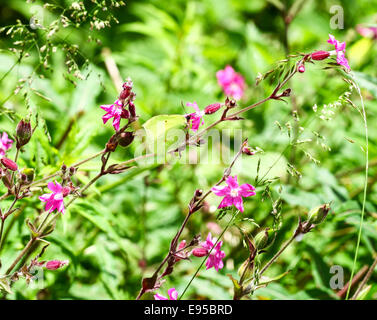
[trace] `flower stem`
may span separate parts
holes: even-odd
[[[373,273],[373,272],[377,265],[377,255],[373,263],[370,268],[369,268],[367,273],[360,284],[356,291],[352,297],[351,300],[356,300],[359,294],[365,285],[369,280]]]
[[[363,123],[364,121],[365,142],[366,146],[365,151],[365,176],[364,181],[363,198],[361,216],[356,247],[351,275],[349,283],[352,284],[353,277],[355,272],[358,255],[361,239],[363,225],[365,212],[366,197],[367,193],[368,183],[369,159],[369,146],[368,129],[366,113],[363,98],[359,86],[354,82],[355,87],[359,95],[361,100],[362,113]],[[348,288],[346,296],[346,300],[348,300],[351,288],[351,285]]]
[[[271,259],[271,260],[266,263],[266,264],[259,273],[259,277],[260,276],[274,263],[277,259],[286,249],[293,241],[297,236],[297,235],[295,232],[294,234],[280,249]]]
[[[218,242],[219,242],[223,235],[227,230],[238,214],[239,212],[239,210],[237,210],[237,211],[233,213],[232,217],[226,226],[223,230],[219,237],[211,249],[206,257],[204,258],[194,274],[191,278],[178,300],[181,300],[184,295],[191,284],[192,283],[202,267],[207,260],[212,251],[216,246]]]
[[[2,238],[4,227],[5,218],[4,220],[2,216],[1,218],[1,222],[0,231],[0,249],[1,251],[2,243]]]
[[[105,149],[87,158],[72,165],[72,167],[76,168],[89,161],[105,153]],[[60,174],[60,170],[52,174],[41,179],[33,182],[28,186],[31,186],[36,185],[42,182],[44,182],[59,175]]]

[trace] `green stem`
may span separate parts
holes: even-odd
[[[271,260],[266,263],[266,264],[259,273],[259,277],[260,276],[274,263],[277,259],[286,249],[293,241],[296,237],[297,236],[296,233],[280,248],[280,249],[271,259]]]
[[[357,243],[354,258],[353,265],[351,275],[349,282],[351,284],[353,279],[355,271],[361,239],[363,225],[365,212],[366,197],[367,193],[368,183],[369,159],[369,146],[368,129],[366,113],[363,98],[359,87],[354,80],[355,87],[359,95],[361,100],[362,112],[362,116],[364,124],[365,134],[365,141],[366,145],[365,154],[366,159],[365,163],[365,175],[364,182],[363,199],[360,224],[359,229]],[[350,285],[347,290],[346,300],[348,300],[351,288],[351,285]]]
[[[207,260],[212,251],[216,246],[218,242],[219,242],[223,235],[229,227],[236,217],[238,215],[239,211],[237,210],[233,215],[232,217],[224,229],[215,243],[209,252],[207,256],[203,260],[198,268],[188,283],[185,288],[178,300],[181,300],[184,295],[191,284],[197,275],[204,264]]]
[[[1,251],[2,243],[2,238],[4,227],[4,221],[5,221],[2,217],[1,219],[0,234],[0,249]]]
[[[105,153],[105,150],[103,150],[83,160],[72,165],[72,167],[76,168],[85,163]],[[55,173],[45,177],[30,184],[29,186],[32,186],[46,181],[59,175],[61,171],[60,170],[56,172]]]

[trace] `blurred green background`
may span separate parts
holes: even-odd
[[[100,104],[111,104],[119,92],[104,61],[114,61],[123,79],[132,78],[137,95],[135,103],[139,116],[138,126],[157,114],[185,114],[181,103],[196,101],[201,108],[213,102],[223,102],[225,98],[216,80],[216,72],[230,64],[246,78],[247,90],[239,105],[246,106],[269,95],[274,87],[267,82],[255,85],[256,76],[273,68],[275,62],[285,58],[286,54],[331,49],[327,42],[329,32],[347,43],[347,56],[364,95],[369,122],[371,167],[364,228],[356,271],[372,263],[377,247],[376,125],[377,95],[376,40],[361,36],[356,29],[357,24],[377,24],[377,1],[187,0],[164,1],[152,0],[127,1],[124,7],[110,1],[84,1],[86,15],[72,14],[72,1],[55,0],[45,9],[40,1],[7,0],[0,5],[1,35],[0,68],[0,130],[13,134],[17,121],[31,112],[40,121],[32,140],[21,155],[20,167],[35,167],[39,178],[55,171],[64,162],[68,165],[101,150],[113,131],[110,124],[102,125]],[[364,130],[361,115],[347,104],[331,107],[349,87],[336,70],[324,70],[325,63],[306,66],[306,72],[295,77],[288,85],[294,92],[287,102],[272,101],[244,114],[245,120],[222,124],[219,128],[241,128],[250,145],[264,150],[243,163],[246,167],[232,173],[238,174],[240,183],[254,183],[257,163],[261,158],[260,172],[264,173],[278,159],[267,178],[279,177],[270,187],[271,197],[262,198],[264,188],[259,188],[256,196],[246,200],[243,217],[252,219],[261,226],[272,226],[272,204],[280,197],[283,201],[281,214],[282,226],[274,243],[261,258],[266,262],[291,235],[300,216],[316,205],[331,201],[333,210],[324,223],[289,248],[268,272],[270,277],[291,269],[285,277],[256,292],[253,299],[338,299],[337,292],[329,287],[331,265],[344,267],[345,283],[349,279],[355,250],[361,210],[364,156]],[[177,165],[141,165],[122,174],[106,177],[90,189],[87,198],[77,200],[59,220],[55,232],[47,239],[52,243],[42,258],[70,260],[69,266],[61,270],[44,272],[44,285],[29,288],[23,280],[16,282],[8,299],[135,299],[143,276],[151,275],[168,250],[170,241],[187,213],[187,206],[196,187],[207,190],[220,178],[226,165]],[[247,257],[238,228],[231,228],[224,234],[225,266],[220,272],[202,269],[184,299],[232,299],[232,284],[226,273],[236,276],[238,268]],[[30,238],[24,222],[26,218],[33,219],[44,210],[37,193],[33,198],[23,200],[21,209],[6,226],[7,238],[0,253],[2,274]],[[220,199],[210,195],[207,209],[195,214],[181,237],[189,240],[198,233],[205,239],[209,228],[216,234],[213,221],[223,227],[226,220],[216,221],[214,210]],[[165,295],[170,286],[182,291],[202,260],[181,261],[158,292]],[[101,162],[97,159],[82,167],[76,177],[77,184],[83,184],[96,174]],[[338,4],[344,9],[344,29],[331,29],[330,20],[334,15],[329,9]],[[132,158],[138,141],[128,148],[116,150],[110,161],[117,162]],[[302,133],[299,138],[312,140],[292,148],[288,134],[289,126]],[[376,274],[366,298],[377,299]],[[30,20],[36,13],[43,28],[30,28]],[[335,112],[330,121],[321,120],[320,115],[329,108]],[[242,224],[253,236],[259,230],[254,225],[243,220]],[[302,178],[290,175],[288,162],[301,174]],[[214,115],[205,119],[207,125],[218,118]],[[11,200],[3,200],[0,205],[5,209]],[[299,119],[292,116],[292,110],[297,110]],[[351,99],[360,105],[356,94]],[[105,29],[97,21],[105,21]],[[293,13],[291,24],[286,23]]]

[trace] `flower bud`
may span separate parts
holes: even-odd
[[[250,262],[249,257],[248,259],[244,261],[244,262],[240,267],[238,270],[238,274],[241,279],[241,276],[243,280],[245,280],[251,278],[253,275],[253,270],[254,264]]]
[[[123,109],[121,114],[121,118],[126,119],[128,119],[130,116],[130,112],[128,111],[129,110]]]
[[[203,257],[207,255],[208,253],[207,249],[206,249],[202,247],[198,247],[200,248],[195,248],[192,252],[192,254],[196,257]]]
[[[120,101],[121,100],[125,100],[130,94],[130,90],[125,89],[124,91],[123,89],[119,96]]]
[[[330,55],[330,53],[326,51],[317,51],[313,53],[312,52],[311,57],[314,60],[320,61],[318,60],[323,60],[329,57]]]
[[[133,83],[131,79],[129,78],[123,83],[122,88],[125,90],[132,90],[133,86]]]
[[[20,148],[25,145],[29,142],[32,135],[31,123],[28,121],[22,119],[18,124],[16,128],[16,132],[17,148]]]
[[[131,100],[129,103],[129,111],[132,118],[135,118],[136,116],[136,109],[134,104]]]
[[[47,270],[56,270],[62,267],[67,264],[68,264],[68,262],[67,260],[63,261],[55,260],[50,260],[52,261],[48,261],[45,266]]]
[[[203,190],[202,189],[198,189],[195,191],[195,195],[194,193],[195,198],[198,198],[202,196],[203,194]]]
[[[314,208],[309,211],[308,216],[308,223],[316,225],[322,223],[326,217],[330,209],[330,205],[329,204],[325,204]]]
[[[186,245],[186,240],[182,240],[179,245],[178,247],[178,251],[179,250],[183,249]]]
[[[134,139],[134,133],[132,132],[124,132],[120,134],[119,142],[118,140],[120,146],[125,147],[126,147],[132,143]]]
[[[247,155],[253,155],[256,153],[249,147],[251,146],[244,146],[242,149],[242,153],[246,154]]]
[[[71,176],[75,174],[76,172],[76,168],[72,166],[69,168],[69,175]]]
[[[304,73],[305,72],[305,68],[304,64],[300,64],[298,68],[298,70],[300,73]]]
[[[17,171],[18,169],[18,167],[16,163],[10,159],[3,157],[4,158],[0,158],[2,159],[0,160],[3,165],[3,166],[12,171]]]
[[[221,104],[219,103],[213,103],[215,104],[211,104],[206,107],[205,106],[204,113],[207,114],[212,114],[216,112],[221,108]]]
[[[8,190],[12,189],[11,175],[9,171],[7,170],[1,170],[1,178],[3,183]]]
[[[34,179],[35,172],[34,169],[30,168],[25,168],[21,171],[22,172],[20,173],[25,175],[27,179],[25,180],[29,183],[31,183]]]
[[[282,94],[281,93],[281,97],[289,97],[291,95],[292,89],[288,88],[289,89],[284,90]]]
[[[232,108],[233,108],[237,105],[236,100],[232,99],[229,101],[229,107]]]
[[[107,142],[106,147],[106,151],[114,152],[115,151],[117,146],[118,146],[118,142],[115,138],[111,137],[109,141]]]
[[[63,197],[65,197],[71,193],[71,189],[68,187],[63,187],[62,190]]]
[[[22,182],[23,183],[27,182],[27,176],[25,174],[21,173],[20,177]]]
[[[258,233],[254,238],[255,246],[258,250],[261,250],[266,248],[272,244],[275,238],[275,235],[274,237],[275,232],[273,229],[267,228]]]

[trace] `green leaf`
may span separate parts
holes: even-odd
[[[111,239],[118,244],[119,248],[129,255],[133,257],[140,258],[139,250],[136,245],[132,243],[129,239],[121,238],[113,227],[110,221],[109,221],[104,213],[107,209],[102,207],[98,202],[93,202],[93,204],[89,204],[82,201],[76,203],[77,212],[82,216],[91,222],[97,227],[101,230]]]
[[[268,284],[275,281],[279,280],[289,273],[291,271],[289,270],[277,276],[271,278],[266,276],[263,276],[260,281],[257,288],[259,288]]]

